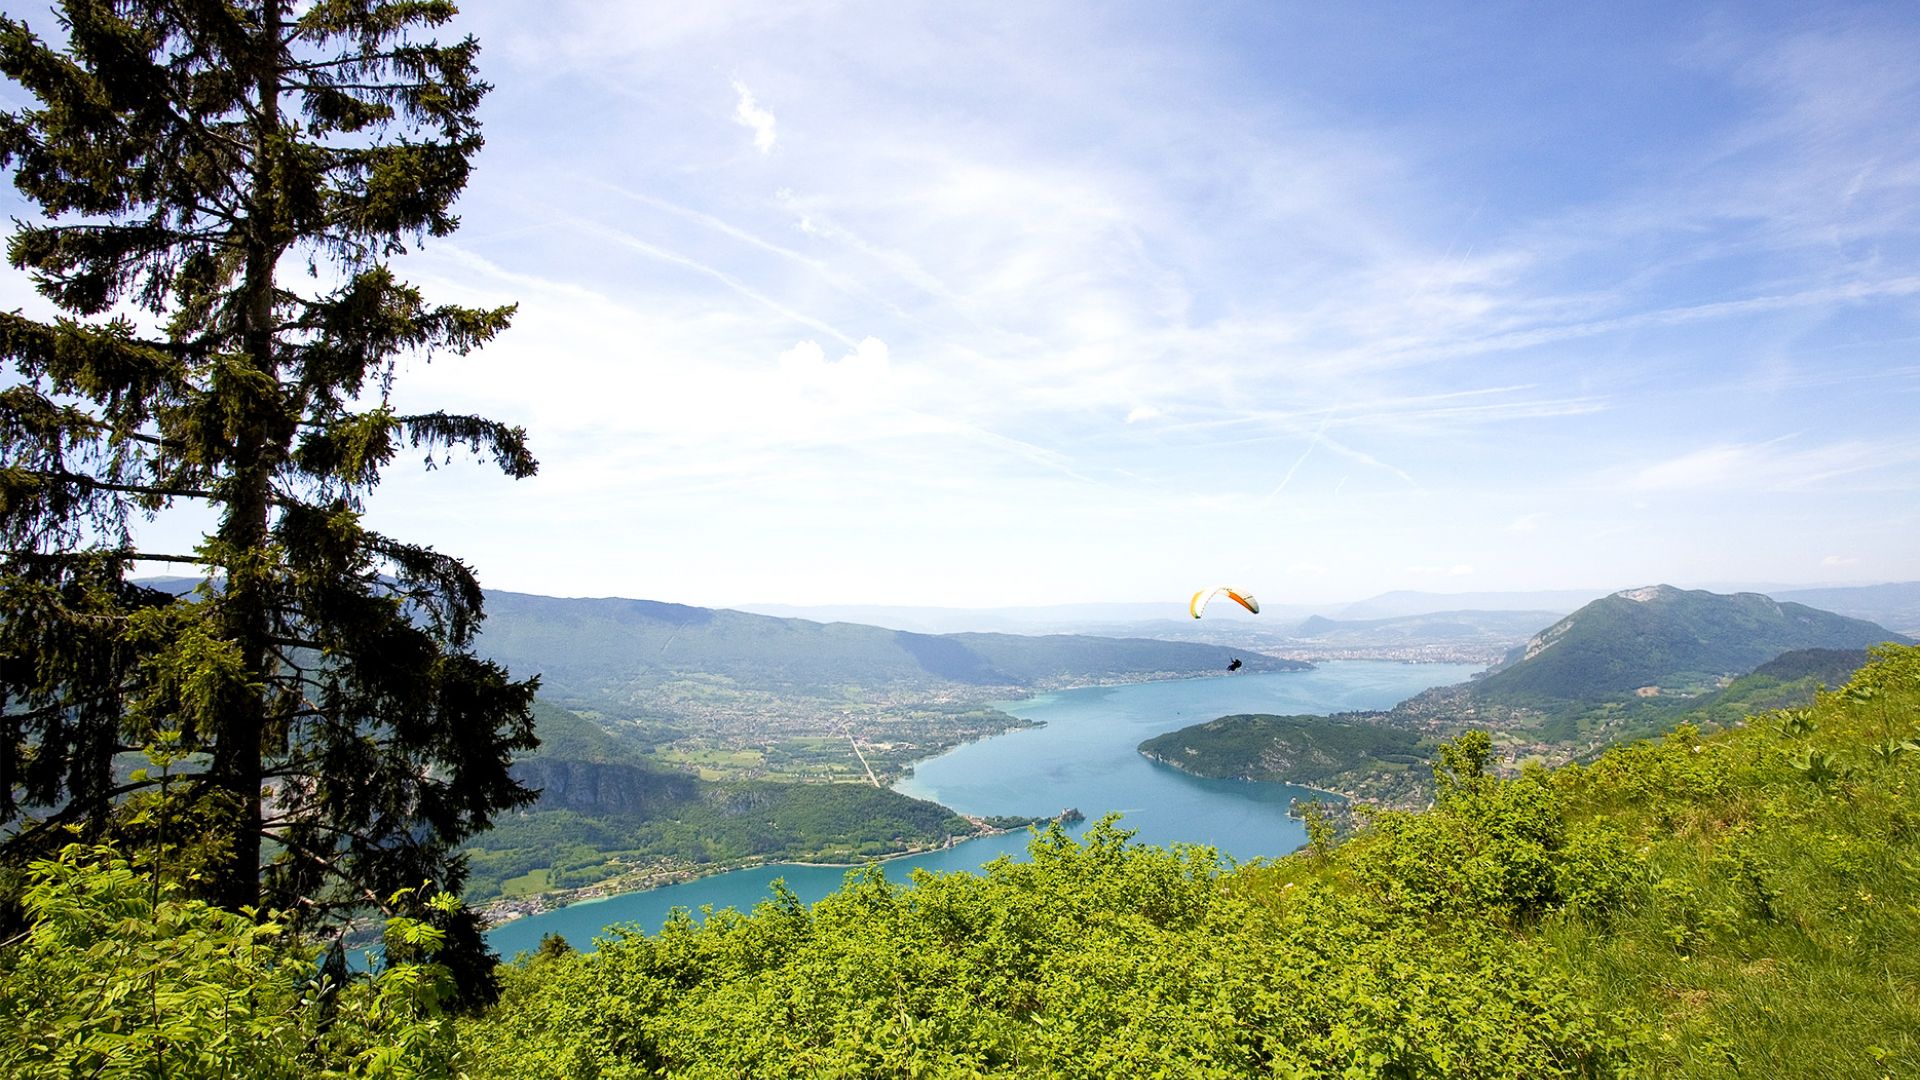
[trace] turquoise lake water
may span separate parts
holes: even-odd
[[[1010,713],[1046,725],[999,735],[921,763],[896,789],[970,814],[1051,815],[1072,806],[1086,815],[1088,824],[1109,812],[1120,812],[1122,828],[1137,830],[1136,842],[1209,844],[1238,861],[1286,854],[1304,842],[1304,828],[1287,814],[1291,799],[1314,797],[1309,790],[1286,785],[1198,778],[1146,760],[1135,748],[1148,737],[1218,717],[1240,713],[1313,714],[1387,708],[1429,687],[1462,682],[1480,668],[1470,665],[1352,661],[1324,663],[1312,671],[1253,674],[1069,690],[999,705]],[[543,934],[556,932],[581,949],[614,923],[655,931],[675,907],[749,908],[768,896],[770,883],[778,877],[804,901],[813,902],[842,885],[847,868],[778,865],[738,871],[572,906],[510,922],[489,933],[488,940],[504,958],[535,947]],[[1024,859],[1028,835],[1021,832],[969,841],[949,849],[882,862],[887,878],[903,882],[915,868],[937,872],[970,871],[1002,855]]]

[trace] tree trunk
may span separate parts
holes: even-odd
[[[282,450],[278,418],[270,413],[272,398],[259,402],[235,432],[233,490],[217,535],[227,548],[223,631],[240,649],[247,684],[229,700],[217,732],[213,771],[216,785],[236,801],[232,848],[214,886],[215,902],[230,910],[259,905],[264,754],[270,650],[269,603],[270,571],[258,557],[266,548],[271,521],[271,481]],[[281,0],[264,0],[257,81],[259,102],[250,204],[244,239],[246,253],[243,349],[253,369],[278,383],[274,336],[274,272],[280,252],[272,161],[279,111]]]

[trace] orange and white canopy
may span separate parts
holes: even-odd
[[[1258,603],[1251,593],[1238,588],[1223,585],[1201,590],[1194,593],[1190,601],[1190,615],[1198,620],[1208,605],[1216,596],[1225,596],[1256,615],[1260,610]]]

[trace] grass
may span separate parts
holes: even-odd
[[[537,869],[516,877],[505,880],[501,887],[501,895],[510,898],[530,895],[546,891],[550,888],[551,867]]]
[[[1824,694],[1798,725],[1781,716],[1754,718],[1742,729],[1698,741],[1686,732],[1662,745],[1609,756],[1639,758],[1626,770],[1604,760],[1592,767],[1627,783],[1604,781],[1570,802],[1573,813],[1625,826],[1641,867],[1628,904],[1610,919],[1570,918],[1542,925],[1539,938],[1605,1010],[1633,1019],[1646,1038],[1636,1058],[1649,1074],[1663,1076],[1895,1077],[1920,1075],[1920,867],[1920,748],[1885,761],[1867,748],[1888,738],[1920,739],[1920,664],[1909,651],[1892,689],[1869,698]],[[1837,775],[1822,780],[1803,763],[1822,752],[1839,762]],[[1577,771],[1567,772],[1565,788],[1583,787]]]

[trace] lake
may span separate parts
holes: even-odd
[[[974,815],[1052,815],[1072,806],[1088,817],[1076,833],[1107,812],[1120,812],[1122,828],[1137,830],[1136,842],[1206,844],[1239,861],[1287,854],[1304,842],[1304,827],[1287,814],[1293,798],[1313,798],[1314,792],[1289,785],[1198,778],[1147,760],[1135,749],[1145,738],[1236,713],[1315,714],[1387,708],[1429,687],[1461,682],[1480,669],[1473,665],[1345,661],[1324,663],[1310,671],[1251,674],[1077,689],[997,704],[1014,715],[1045,724],[972,743],[921,763],[896,789]],[[608,925],[625,922],[656,930],[675,907],[750,908],[769,895],[769,885],[777,877],[809,904],[840,887],[848,869],[785,864],[742,870],[570,906],[507,923],[488,934],[489,942],[504,958],[535,947],[543,934],[556,933],[583,949]],[[1002,855],[1024,859],[1028,835],[1022,832],[968,841],[943,850],[883,862],[888,878],[903,882],[916,867],[935,872],[972,870]]]

